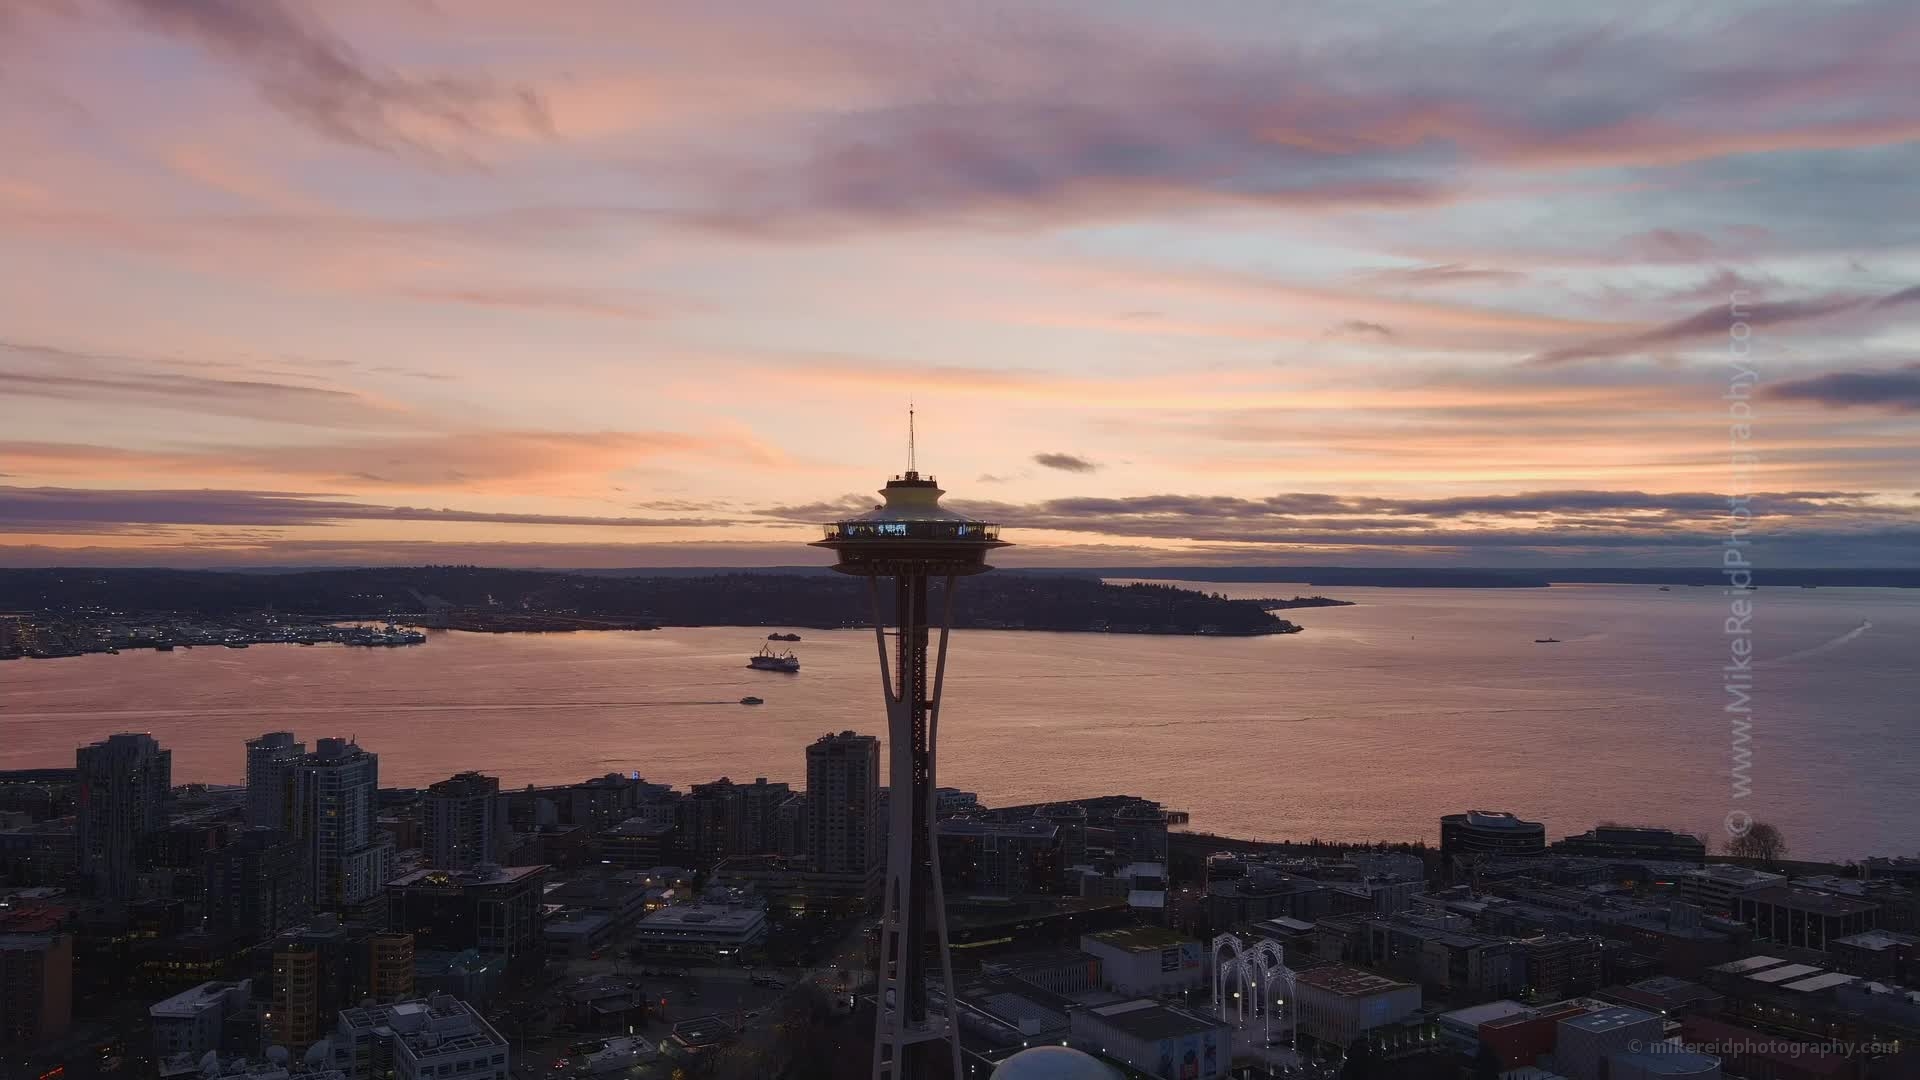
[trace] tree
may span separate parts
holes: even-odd
[[[1474,1061],[1472,1074],[1473,1080],[1499,1080],[1502,1070],[1500,1057],[1489,1044],[1482,1043],[1479,1052]]]
[[[1783,833],[1776,826],[1766,822],[1753,822],[1743,834],[1731,837],[1726,846],[1727,854],[1738,858],[1756,860],[1771,868],[1788,854],[1788,845]]]

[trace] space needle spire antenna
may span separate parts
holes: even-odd
[[[960,1038],[936,835],[936,742],[956,578],[988,571],[987,554],[1007,544],[998,539],[998,526],[940,506],[936,479],[917,473],[913,408],[909,407],[909,469],[880,490],[885,502],[865,515],[824,525],[825,537],[813,544],[836,553],[835,571],[868,579],[888,731],[889,826],[883,891],[872,1077],[876,1080],[926,1080],[943,1076],[961,1079]],[[928,585],[933,578],[942,581],[937,598]],[[929,664],[930,638],[937,629],[937,644]],[[883,578],[892,602],[883,603]],[[939,612],[931,611],[930,597],[939,601]]]

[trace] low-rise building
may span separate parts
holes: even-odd
[[[1656,1014],[1623,1006],[1582,1013],[1559,1020],[1553,1059],[1556,1068],[1572,1080],[1607,1080],[1610,1061],[1614,1056],[1643,1048],[1661,1040],[1664,1034],[1663,1019]]]
[[[1920,968],[1920,936],[1888,930],[1875,930],[1830,940],[1828,950],[1838,970],[1865,978],[1910,980]]]
[[[1204,985],[1203,945],[1199,942],[1162,927],[1141,926],[1083,935],[1080,941],[1081,950],[1099,961],[1106,984],[1116,992],[1136,996],[1156,996],[1196,989]]]
[[[1752,890],[1786,881],[1783,875],[1731,864],[1712,864],[1687,870],[1675,879],[1675,889],[1677,897],[1709,914],[1725,917],[1733,913],[1735,897]]]
[[[1648,859],[1699,864],[1705,862],[1706,844],[1697,836],[1664,828],[1602,825],[1580,835],[1568,837],[1551,845],[1557,854],[1585,855],[1613,859]]]
[[[1675,1044],[1657,1043],[1653,1047],[1614,1055],[1609,1059],[1608,1080],[1720,1080],[1722,1074],[1721,1059],[1715,1056],[1689,1051]]]
[[[1628,985],[1609,988],[1602,996],[1619,1004],[1661,1014],[1671,1018],[1692,1014],[1712,1015],[1725,1003],[1722,995],[1699,983],[1670,976],[1657,976]]]
[[[1521,1003],[1508,999],[1502,999],[1440,1014],[1436,1020],[1441,1037],[1461,1053],[1471,1056],[1478,1052],[1482,1025],[1518,1016],[1530,1016],[1534,1011]]]
[[[1419,986],[1339,964],[1333,964],[1301,972],[1296,979],[1295,993],[1297,1001],[1296,1031],[1327,1046],[1344,1049],[1368,1031],[1397,1023],[1420,1009],[1422,1000]]]
[[[718,956],[734,955],[765,940],[766,912],[754,908],[721,906],[697,903],[667,907],[649,914],[636,925],[632,937],[635,948],[655,953]]]
[[[1231,1028],[1227,1023],[1153,1001],[1141,999],[1074,1010],[1068,1018],[1072,1041],[1151,1076],[1215,1080],[1226,1075],[1232,1061]]]
[[[374,1080],[388,1076],[398,1080],[437,1080],[454,1077],[466,1080],[509,1080],[509,1043],[469,1004],[441,993],[427,998],[341,1011],[331,1045],[332,1065],[353,1080]]]
[[[223,1029],[229,1016],[242,1012],[249,1007],[251,996],[251,980],[235,982],[216,981],[205,983],[155,1004],[149,1008],[155,1054],[159,1059],[186,1052],[197,1056],[221,1049]]]

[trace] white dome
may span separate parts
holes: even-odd
[[[1002,1061],[992,1072],[990,1080],[1118,1080],[1116,1072],[1089,1054],[1064,1046],[1040,1046],[1024,1050]]]

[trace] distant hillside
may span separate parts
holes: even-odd
[[[216,620],[271,610],[283,616],[336,620],[455,614],[450,623],[532,629],[523,617],[538,615],[548,629],[598,625],[613,620],[671,625],[756,625],[834,628],[868,624],[872,615],[865,582],[837,574],[724,573],[698,577],[629,577],[449,566],[305,571],[273,574],[145,569],[0,569],[0,610],[44,612],[68,616],[175,614]],[[1236,635],[1286,633],[1298,628],[1253,603],[1166,585],[1107,585],[1092,577],[1018,573],[971,578],[955,593],[954,624],[960,627],[1165,634],[1215,633]]]
[[[1164,566],[1087,568],[1076,572],[1100,577],[1230,583],[1302,583],[1317,586],[1365,586],[1415,588],[1484,588],[1547,587],[1554,583],[1617,584],[1724,585],[1715,552],[1713,564],[1696,567],[1569,567],[1535,568],[1291,566]],[[1762,568],[1754,573],[1756,584],[1780,586],[1920,587],[1920,568]]]

